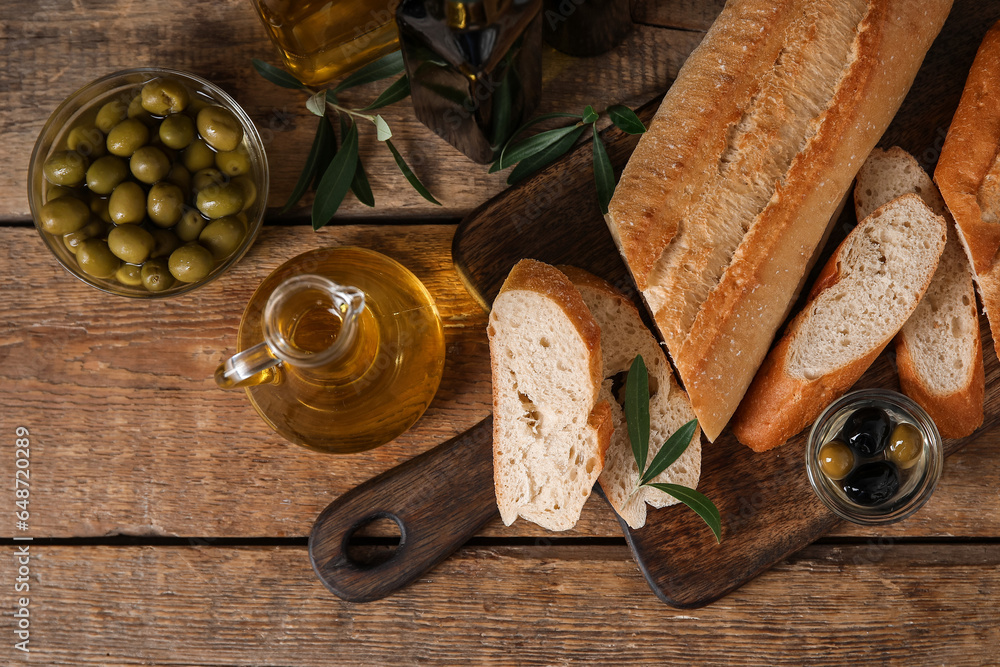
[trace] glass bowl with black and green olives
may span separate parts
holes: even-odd
[[[92,82],[66,99],[51,115],[36,142],[29,167],[29,201],[35,224],[44,242],[68,271],[91,286],[112,294],[144,298],[168,297],[186,293],[217,278],[244,255],[258,235],[263,220],[270,175],[263,145],[251,119],[227,93],[208,81],[190,73],[158,68],[137,68],[114,73]]]
[[[941,437],[932,419],[917,403],[900,393],[879,389],[864,389],[847,394],[828,406],[813,425],[806,445],[806,470],[812,488],[823,503],[841,518],[860,524],[883,524],[902,520],[917,511],[930,497],[942,472],[944,455]]]

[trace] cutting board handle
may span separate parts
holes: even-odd
[[[488,417],[474,427],[429,451],[360,485],[332,502],[318,517],[309,537],[309,553],[314,569],[325,586],[336,595],[351,602],[366,602],[383,598],[418,578],[456,550],[497,514],[492,471],[492,417]],[[348,546],[354,533],[372,521],[386,518],[396,521],[400,531],[400,542],[388,560],[370,565],[355,561],[348,555]]]

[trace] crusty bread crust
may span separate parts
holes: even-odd
[[[934,178],[956,222],[970,260],[995,342],[1000,339],[1000,266],[995,260],[1000,244],[1000,224],[984,220],[977,194],[997,156],[1000,143],[1000,85],[996,76],[1000,69],[1000,23],[996,23],[987,33],[977,53],[943,147]]]
[[[806,324],[812,303],[825,291],[838,284],[845,277],[841,270],[845,250],[852,242],[853,231],[838,247],[821,271],[810,293],[808,303],[792,322],[779,342],[766,358],[733,418],[731,428],[739,441],[757,452],[765,451],[783,444],[814,421],[825,407],[848,390],[863,374],[894,337],[898,329],[893,331],[870,351],[831,372],[827,372],[811,380],[789,374],[791,362],[790,350]],[[934,268],[926,273],[924,283],[911,286],[916,295],[909,310],[897,323],[900,328],[912,313],[931,281]],[[917,203],[933,214],[916,194],[908,194],[880,208],[871,217],[879,216],[883,210],[905,201]],[[938,257],[945,245],[945,219],[935,215],[940,224],[940,242],[937,252]],[[864,226],[864,220],[856,230]]]
[[[764,358],[776,332],[788,312],[830,220],[857,171],[892,119],[951,7],[951,0],[871,0],[856,32],[852,53],[826,107],[811,124],[811,135],[783,139],[778,133],[773,140],[803,143],[767,205],[752,222],[716,284],[708,286],[708,293],[688,331],[677,331],[677,321],[667,307],[653,314],[707,437],[714,440],[730,418]],[[703,175],[717,169],[731,130],[738,126],[759,73],[773,65],[782,53],[785,28],[813,5],[802,0],[730,0],[702,43],[685,64],[627,166],[610,205],[607,223],[638,286],[648,301],[656,266],[685,222],[685,211],[701,194]],[[805,87],[811,82],[810,72],[798,72],[798,85]]]
[[[984,396],[985,378],[982,352],[981,339],[976,335],[976,362],[972,370],[972,380],[966,390],[946,395],[932,393],[915,370],[915,364],[905,338],[897,335],[895,348],[900,385],[904,393],[920,405],[933,420],[943,438],[958,438],[968,436],[982,425],[984,418]]]

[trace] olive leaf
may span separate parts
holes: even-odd
[[[610,201],[613,195],[615,187],[614,171],[606,150],[595,125],[592,125],[594,173],[599,205],[603,215],[608,213]]]
[[[582,120],[582,116],[578,114],[565,113],[561,112],[554,112],[541,115],[528,121],[515,131],[505,145],[500,155],[492,164],[488,173],[493,173],[500,170],[504,152],[510,148],[516,138],[533,125],[555,118],[571,118],[577,120]],[[517,161],[506,160],[506,167]]]
[[[584,130],[584,126],[573,127],[572,131],[556,143],[551,145],[537,153],[519,162],[517,166],[512,170],[507,180],[508,186],[516,183],[538,170],[543,168],[567,152],[573,146]]]
[[[321,90],[309,98],[306,103],[307,110],[316,115],[321,117],[326,115],[326,110],[327,90]]]
[[[595,111],[591,105],[587,105],[582,116],[583,123],[587,124],[591,124],[596,122],[599,118],[599,114]]]
[[[392,133],[387,123],[380,115],[376,115],[373,121],[376,128],[377,140],[382,142],[387,141],[392,137]]]
[[[663,445],[650,463],[649,467],[640,478],[640,485],[646,484],[654,479],[676,461],[688,447],[697,428],[698,420],[690,420],[671,435]]]
[[[391,152],[398,167],[412,187],[426,200],[437,205],[441,205],[410,169],[403,158],[389,139],[384,142]]]
[[[404,99],[410,95],[410,83],[408,77],[404,76],[393,83],[380,94],[373,103],[361,109],[361,111],[365,111],[376,110]]]
[[[403,57],[400,51],[395,51],[363,67],[347,77],[332,90],[335,94],[347,89],[400,74],[404,69]]]
[[[281,214],[287,213],[301,198],[314,177],[319,178],[332,157],[329,146],[334,143],[333,150],[335,150],[335,140],[333,136],[333,131],[328,119],[324,117],[319,121],[315,137],[302,172],[288,200],[282,209]],[[330,152],[330,157],[323,161],[322,156]]]
[[[717,542],[721,542],[721,514],[712,501],[699,492],[681,485],[651,482],[678,459],[690,444],[697,429],[697,419],[687,422],[668,438],[647,469],[646,465],[650,429],[649,417],[648,373],[642,355],[637,355],[631,365],[626,378],[624,409],[627,431],[639,473],[639,479],[635,490],[647,486],[662,491],[682,502],[698,514],[708,525],[716,537]]]
[[[640,473],[646,468],[650,430],[649,397],[648,372],[642,356],[637,355],[630,366],[626,380],[624,410],[630,444]]]
[[[681,485],[661,483],[647,485],[670,495],[685,504],[702,518],[712,531],[716,538],[717,542],[721,542],[721,514],[712,501],[698,491]]]
[[[374,197],[362,162],[360,158],[357,161],[356,170],[351,185],[351,190],[359,201],[369,207],[375,207]]]
[[[312,212],[312,227],[317,231],[331,220],[342,202],[354,178],[358,159],[358,133],[356,124],[352,124],[343,140],[342,146],[331,161],[325,172],[317,190]]]
[[[326,125],[324,132],[324,141],[320,147],[317,157],[315,175],[312,185],[314,192],[319,186],[319,184],[326,170],[337,151],[337,139],[329,116],[324,116],[319,122]],[[347,127],[342,122],[341,127],[341,137],[346,136]],[[339,117],[343,120],[343,116]]]
[[[613,105],[608,107],[607,112],[613,124],[620,129],[630,134],[641,134],[645,132],[646,128],[636,114],[629,107],[622,105]]]
[[[374,197],[359,153],[356,169],[350,187],[351,190],[359,201],[367,206],[374,207]],[[344,115],[340,115],[340,131],[342,137],[346,137],[350,129],[350,125]]]
[[[361,202],[369,207],[375,205],[370,182],[359,156],[357,119],[370,120],[375,127],[377,140],[388,144],[393,135],[389,124],[379,115],[371,116],[364,112],[381,108],[406,98],[410,93],[409,79],[405,74],[390,85],[370,104],[360,109],[345,108],[337,101],[337,92],[399,74],[404,70],[402,54],[395,52],[369,64],[345,79],[333,89],[314,91],[283,70],[254,58],[252,62],[257,72],[269,81],[283,87],[306,90],[312,93],[306,104],[307,110],[320,117],[320,122],[304,167],[289,199],[281,212],[287,212],[299,201],[311,184],[317,195],[313,202],[312,219],[314,229],[318,229],[329,222],[341,204],[348,187]],[[390,145],[390,150],[396,163],[408,181],[422,197],[435,204],[441,205],[415,176],[395,147]],[[344,143],[340,152],[337,151],[337,140],[330,119],[329,113],[337,114],[341,125],[341,139]]]
[[[541,132],[512,146],[505,147],[497,161],[498,169],[503,169],[535,154],[557,142],[578,128],[572,125]]]
[[[281,69],[258,59],[254,58],[252,64],[256,71],[263,77],[274,84],[285,88],[294,89],[301,89],[307,87],[292,75]]]

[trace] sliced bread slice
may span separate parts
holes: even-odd
[[[607,282],[581,269],[573,267],[559,267],[575,285],[601,330],[604,386],[600,397],[610,402],[615,429],[599,481],[607,498],[619,515],[634,529],[644,526],[646,518],[646,504],[656,508],[672,505],[680,502],[662,491],[646,486],[635,492],[640,474],[632,450],[622,409],[612,394],[612,385],[616,375],[627,372],[636,355],[641,354],[649,372],[650,392],[650,435],[648,461],[652,460],[670,435],[684,424],[695,418],[688,396],[678,385],[664,352],[654,336],[644,323],[635,305]],[[677,461],[652,481],[659,483],[670,483],[696,488],[700,477],[701,461],[701,432],[696,429],[689,446]]]
[[[568,530],[576,524],[583,506],[603,468],[605,454],[613,430],[610,404],[598,400],[602,382],[601,331],[575,287],[558,269],[535,260],[522,260],[512,269],[492,307],[488,329],[492,367],[494,415],[494,477],[497,502],[503,522],[508,526],[519,516],[551,530]]]
[[[957,438],[969,435],[983,423],[985,378],[978,315],[971,268],[956,231],[954,222],[936,186],[914,157],[898,146],[885,151],[877,149],[872,152],[859,172],[854,195],[857,218],[862,220],[879,207],[906,193],[917,193],[935,213],[944,217],[947,225],[947,242],[934,277],[919,305],[894,340],[901,390],[923,407],[935,422],[944,438]]]
[[[930,283],[946,242],[946,224],[916,194],[908,194],[890,201],[859,223],[835,252],[817,278],[805,307],[794,319],[775,348],[768,355],[731,423],[738,440],[759,452],[781,445],[816,419],[822,410],[852,386],[909,319]]]

